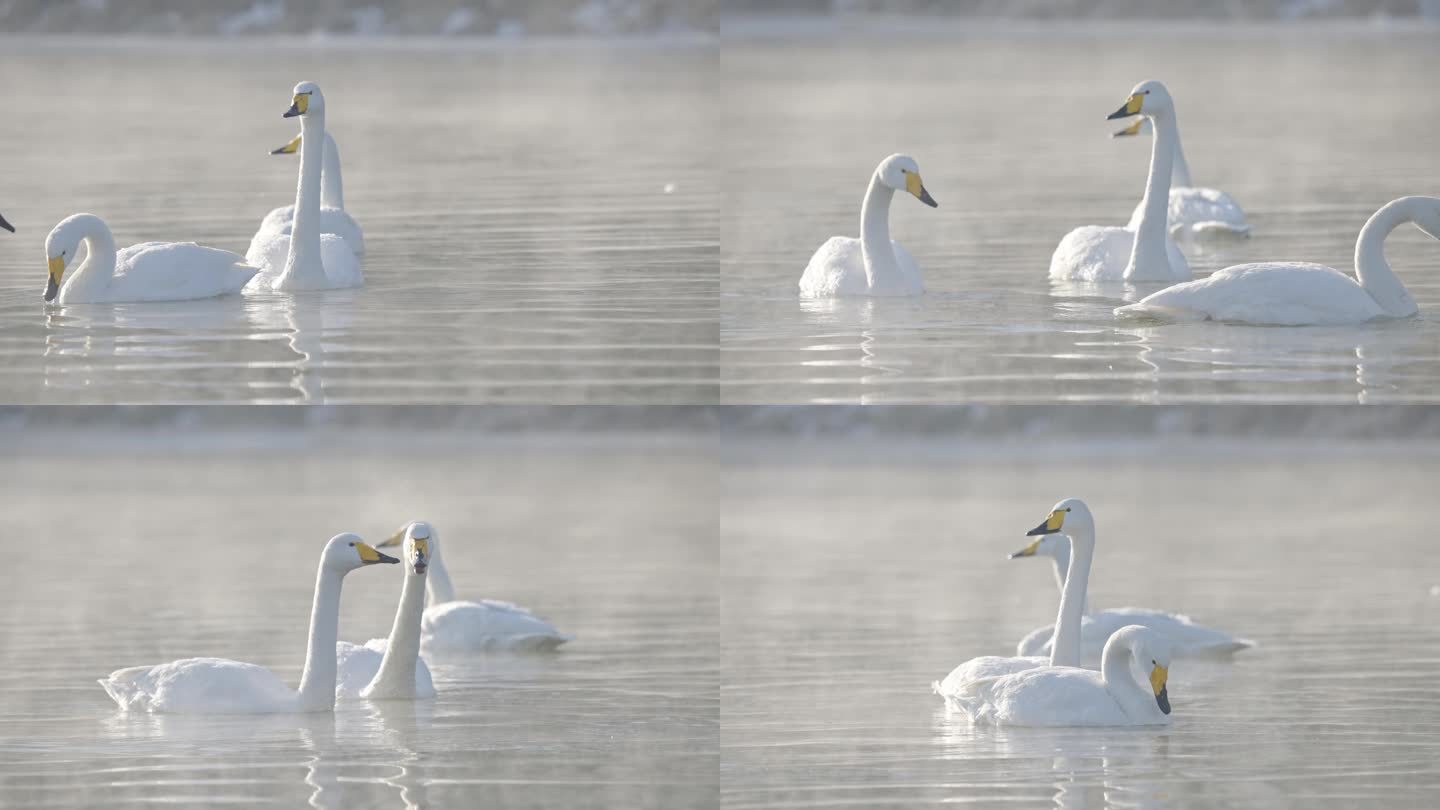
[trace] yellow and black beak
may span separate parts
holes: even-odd
[[[1143,103],[1143,93],[1134,93],[1129,96],[1124,104],[1118,109],[1107,117],[1107,120],[1113,120],[1130,116],[1140,114]]]
[[[1128,137],[1139,135],[1145,121],[1145,118],[1138,118],[1128,126],[1113,133],[1112,138]]]
[[[1155,663],[1149,678],[1157,703],[1162,713],[1168,715],[1172,711],[1168,698],[1168,689],[1167,685],[1168,669]]]
[[[286,144],[271,151],[270,155],[284,155],[293,154],[297,152],[302,140],[302,136],[297,135],[295,138]]]
[[[1015,559],[1036,556],[1040,540],[1035,540],[1023,548],[1010,554],[1008,559]]]
[[[291,107],[281,116],[285,118],[300,116],[306,114],[311,93],[306,92],[294,94]]]
[[[362,542],[356,542],[355,548],[362,562],[367,565],[381,563],[398,564],[400,561],[396,558],[389,556]]]
[[[1065,510],[1057,509],[1051,512],[1045,521],[1033,529],[1027,532],[1025,536],[1040,536],[1057,533],[1061,530],[1066,512]]]
[[[422,574],[426,573],[429,558],[428,539],[417,538],[413,540],[414,551],[414,558],[411,562],[413,569],[416,574]]]
[[[406,532],[409,527],[409,524],[402,526],[395,532],[384,540],[377,544],[377,548],[388,547],[398,545],[402,543]]]
[[[0,228],[7,230],[12,233],[14,233],[15,229],[13,225],[6,221],[2,214],[0,217]]]
[[[905,176],[906,182],[906,190],[913,195],[923,203],[933,208],[937,208],[938,204],[925,188],[918,172],[913,172],[906,170],[902,170]]]
[[[48,259],[48,280],[43,299],[48,302],[54,300],[58,294],[65,269],[65,260],[63,256],[55,256]]]

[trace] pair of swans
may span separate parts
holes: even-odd
[[[1047,659],[1028,654],[1023,642],[1018,656],[984,656],[963,663],[932,688],[976,721],[1001,724],[1054,726],[1081,725],[1146,725],[1167,723],[1170,709],[1166,687],[1171,656],[1189,652],[1184,640],[1170,637],[1166,620],[1149,627],[1142,621],[1128,622],[1103,636],[1084,631],[1088,579],[1094,548],[1094,520],[1089,508],[1080,499],[1066,499],[1055,505],[1044,522],[1026,534],[1041,538],[1014,556],[1031,556],[1047,537],[1063,534],[1069,537],[1060,605]],[[1101,643],[1100,673],[1081,668],[1092,643]],[[1148,683],[1141,686],[1131,672],[1146,672]],[[1170,616],[1149,610],[1148,619]]]
[[[192,243],[148,242],[117,250],[111,231],[101,218],[87,212],[70,216],[55,226],[46,240],[48,279],[44,300],[64,304],[194,300],[233,293],[246,289],[307,290],[358,286],[363,283],[358,257],[364,250],[360,228],[344,211],[337,152],[324,129],[324,99],[312,81],[297,84],[291,107],[284,116],[301,118],[300,175],[295,205],[268,214],[245,256]],[[321,209],[322,168],[334,169],[326,174],[332,206]],[[83,242],[86,249],[86,259],[66,278]],[[275,152],[295,151],[293,142]]]

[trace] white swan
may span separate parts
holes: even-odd
[[[436,548],[427,523],[411,523],[404,535],[403,560],[404,575],[401,596],[389,639],[373,639],[363,646],[341,641],[337,644],[338,677],[336,689],[338,697],[359,697],[369,699],[410,699],[434,697],[436,693],[428,666],[420,656],[422,614],[424,609],[427,567]]]
[[[1249,236],[1251,229],[1244,212],[1230,194],[1218,189],[1199,187],[1193,185],[1181,142],[1177,123],[1174,142],[1174,151],[1168,205],[1167,226],[1172,237],[1183,235],[1195,237],[1218,235]],[[1150,130],[1148,119],[1140,118],[1131,125],[1113,133],[1114,137],[1134,136]],[[1143,199],[1134,210],[1128,228],[1137,229],[1144,210]]]
[[[983,679],[1046,666],[1079,667],[1081,662],[1081,621],[1087,596],[1086,592],[1094,545],[1094,528],[1093,517],[1084,502],[1077,499],[1066,499],[1057,504],[1041,524],[1028,532],[1026,536],[1049,535],[1063,531],[1073,538],[1075,553],[1068,561],[1068,577],[1062,591],[1057,619],[1060,642],[1047,652],[1048,658],[1024,653],[1018,656],[982,656],[964,662],[949,673],[943,681],[931,685],[936,694],[947,696],[959,694],[967,684]]]
[[[1071,231],[1063,238],[1052,255],[1049,274],[1052,280],[1092,282],[1109,281],[1143,282],[1188,280],[1191,274],[1185,258],[1167,232],[1166,211],[1174,159],[1176,134],[1173,104],[1163,84],[1147,80],[1136,86],[1120,109],[1110,115],[1110,119],[1140,114],[1152,121],[1155,134],[1145,192],[1141,202],[1141,218],[1130,227],[1082,226]]]
[[[280,291],[318,290],[354,287],[364,283],[359,261],[344,237],[322,233],[320,190],[322,166],[326,142],[324,97],[314,82],[302,82],[296,85],[291,106],[283,117],[301,117],[300,167],[292,234],[257,234],[246,256],[258,265],[261,271],[249,285],[251,289],[270,289]],[[275,259],[283,252],[285,259],[283,266]]]
[[[573,639],[559,631],[554,626],[525,609],[509,603],[487,600],[476,602],[455,600],[453,586],[444,565],[437,534],[432,525],[412,521],[378,546],[385,547],[398,543],[412,526],[423,525],[432,542],[427,585],[427,608],[423,614],[421,648],[425,654],[484,651],[549,651]]]
[[[236,253],[191,243],[146,242],[117,251],[112,233],[101,217],[81,212],[66,218],[56,225],[45,240],[49,277],[44,295],[44,300],[67,304],[194,300],[240,291],[258,272]],[[82,241],[88,251],[84,262],[64,281],[67,270],[74,262]]]
[[[1166,642],[1154,632],[1141,626],[1126,626],[1112,635],[1105,645],[1100,672],[1080,668],[1046,666],[966,684],[946,701],[957,704],[973,722],[1020,726],[1132,726],[1169,724],[1170,710],[1167,685],[1170,656]],[[1147,683],[1141,686],[1134,676],[1148,672]]]
[[[1330,325],[1359,323],[1378,318],[1401,318],[1417,314],[1418,307],[1384,257],[1383,244],[1390,231],[1409,221],[1433,238],[1440,239],[1440,197],[1404,197],[1386,204],[1370,217],[1357,238],[1354,261],[1357,280],[1333,268],[1317,264],[1293,262],[1250,263],[1223,268],[1207,278],[1169,287],[1132,304],[1115,309],[1116,316],[1149,316],[1158,318],[1227,321],[1271,325]]]
[[[306,660],[298,691],[290,688],[276,673],[257,665],[216,658],[190,658],[152,666],[140,666],[118,670],[98,681],[122,710],[174,713],[278,713],[332,711],[335,703],[337,666],[335,654],[343,578],[352,570],[372,564],[399,562],[364,543],[357,535],[347,533],[334,536],[324,547],[317,573]]]
[[[1080,662],[1084,667],[1098,666],[1104,646],[1110,635],[1125,626],[1138,625],[1146,627],[1163,637],[1176,657],[1207,657],[1228,655],[1254,646],[1253,642],[1235,637],[1223,631],[1196,624],[1187,616],[1149,609],[1130,607],[1105,610],[1091,614],[1087,603],[1080,627]],[[1041,537],[1010,556],[1015,559],[1047,556],[1053,558],[1056,579],[1063,592],[1070,563],[1071,542],[1062,533]],[[1055,624],[1035,629],[1017,644],[1017,656],[1049,655]]]
[[[812,255],[799,283],[801,297],[824,298],[840,296],[915,296],[925,292],[920,269],[908,252],[889,237],[889,209],[895,191],[906,191],[930,207],[939,206],[924,187],[916,162],[910,156],[895,154],[883,159],[873,174],[862,205],[860,238],[833,236]]]
[[[326,132],[321,175],[321,199],[320,220],[322,233],[334,234],[343,238],[357,258],[363,257],[365,251],[363,233],[358,224],[344,208],[343,186],[338,149],[332,136]],[[288,236],[292,233],[295,208],[293,204],[273,209],[266,215],[252,240],[247,259],[258,266],[283,266],[288,248],[288,241],[268,238],[275,235]],[[297,135],[291,142],[272,151],[272,155],[297,153],[304,136]]]

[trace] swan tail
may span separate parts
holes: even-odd
[[[1251,235],[1251,226],[1247,223],[1234,223],[1214,220],[1191,223],[1186,230],[1190,236],[1200,237],[1213,236],[1231,236],[1247,238]]]
[[[137,679],[152,668],[145,666],[137,666],[114,671],[107,677],[96,680],[123,712],[137,708],[143,708],[142,704],[149,694],[137,683]]]
[[[1192,655],[1202,657],[1206,656],[1221,657],[1231,655],[1257,646],[1254,641],[1246,639],[1229,639],[1197,647],[1190,651]]]

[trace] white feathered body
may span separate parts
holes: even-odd
[[[343,641],[337,642],[337,677],[336,692],[337,698],[358,698],[378,673],[388,644],[387,639],[370,639],[364,646]],[[415,675],[415,698],[433,698],[436,694],[430,670],[423,659],[417,660]]]
[[[1209,320],[1271,325],[1328,325],[1358,323],[1386,316],[1386,312],[1354,278],[1333,268],[1318,264],[1291,262],[1272,262],[1235,265],[1218,271],[1206,278],[1172,286],[1115,311],[1119,316],[1138,315],[1170,319]]]
[[[1228,193],[1217,189],[1198,187],[1171,187],[1168,200],[1167,226],[1169,233],[1175,236],[1204,236],[1214,234],[1229,234],[1239,236],[1249,236],[1251,228],[1243,210]],[[1127,227],[1132,230],[1137,229],[1144,207],[1143,199],[1136,207]]]
[[[974,722],[998,725],[1046,727],[1167,725],[1170,717],[1157,709],[1140,717],[1131,717],[1111,693],[1099,672],[1079,668],[1046,666],[971,683],[946,698],[959,706]]]
[[[1052,280],[1088,282],[1123,282],[1136,237],[1136,231],[1127,227],[1090,225],[1078,227],[1066,234],[1052,254],[1049,276]],[[1166,237],[1166,248],[1169,261],[1168,276],[1161,278],[1147,277],[1141,280],[1183,281],[1191,278],[1191,273],[1185,257],[1173,240]]]
[[[824,298],[845,296],[896,297],[920,295],[925,291],[920,269],[913,258],[903,246],[891,240],[900,277],[872,288],[866,273],[861,242],[859,238],[834,236],[821,245],[810,259],[799,283],[801,295],[808,298]]]
[[[56,300],[62,304],[197,300],[240,291],[257,273],[257,268],[247,264],[244,258],[232,252],[188,242],[146,242],[118,250],[113,277],[101,289],[80,291],[70,283],[62,286]]]
[[[1081,660],[1085,667],[1098,667],[1106,641],[1116,632],[1127,625],[1140,625],[1155,631],[1169,644],[1173,655],[1178,658],[1225,656],[1253,646],[1253,642],[1235,637],[1223,631],[1196,624],[1188,616],[1143,608],[1126,607],[1101,611],[1083,617],[1081,623]],[[1049,656],[1055,626],[1049,625],[1034,630],[1018,643],[1017,656]]]
[[[98,681],[122,710],[158,713],[206,713],[239,714],[295,712],[300,708],[298,694],[273,672],[257,665],[218,658],[191,658],[153,666],[140,666],[118,670]]]
[[[428,652],[539,651],[552,650],[573,638],[560,632],[553,625],[522,607],[496,600],[483,600],[478,602],[466,601],[445,602],[425,610],[422,622],[422,650]]]

